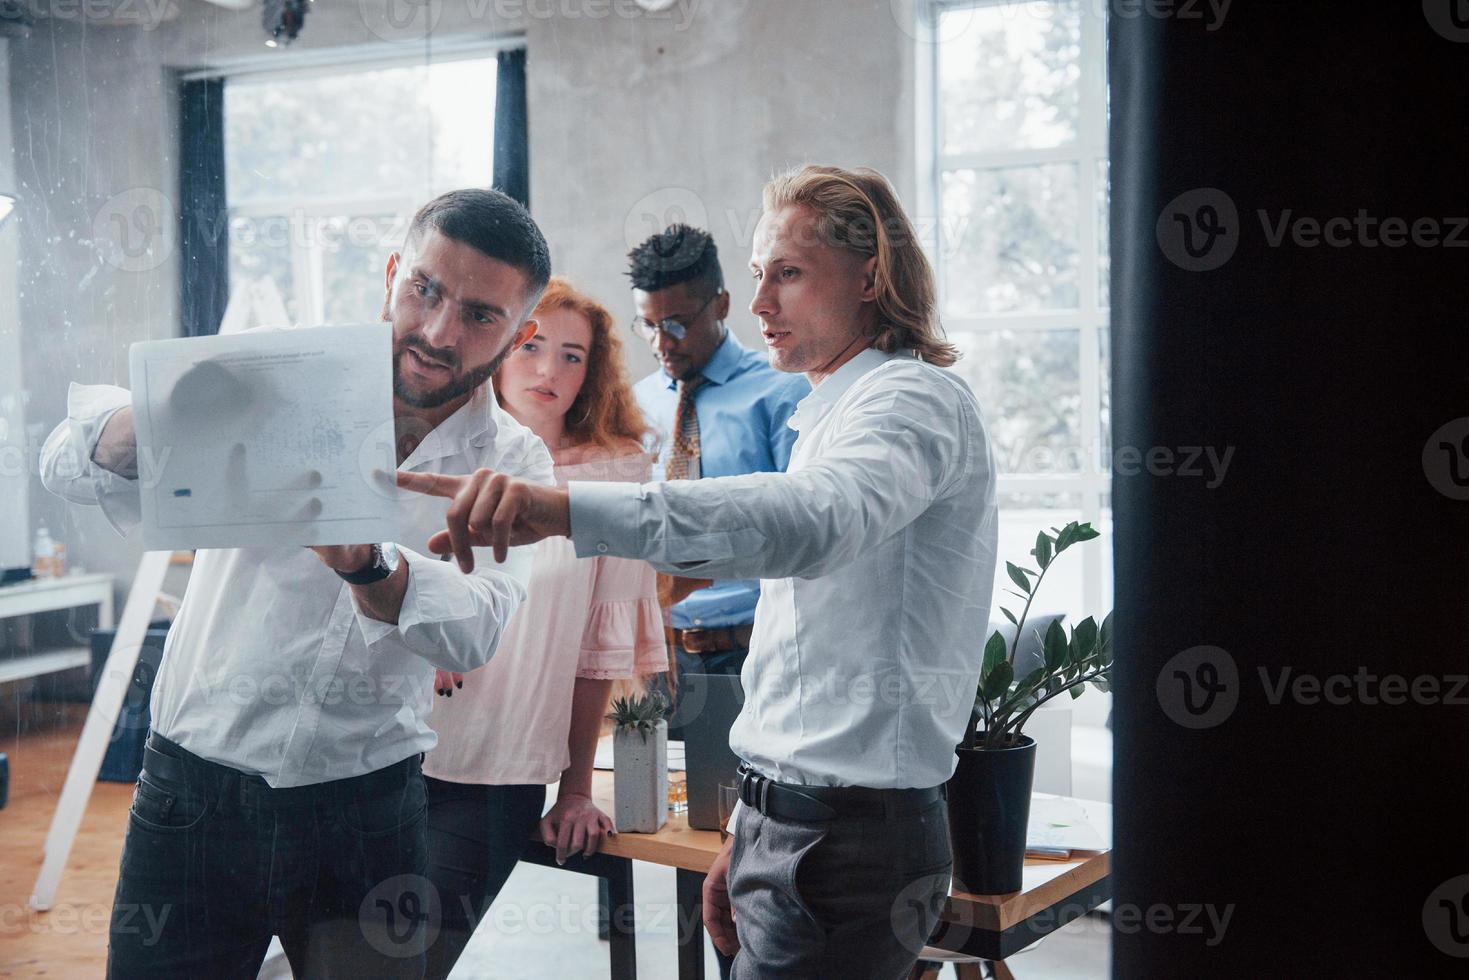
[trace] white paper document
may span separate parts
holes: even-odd
[[[130,363],[145,547],[151,550],[343,544],[396,540],[397,492],[391,482],[395,467],[390,324],[257,331],[233,335],[144,342],[131,346]]]
[[[1032,798],[1027,831],[1027,851],[1103,850],[1110,846],[1089,819],[1081,803],[1074,799],[1036,794]]]

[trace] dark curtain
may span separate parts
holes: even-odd
[[[1116,627],[1114,930],[1113,977],[1444,976],[1457,964],[1438,943],[1469,953],[1469,877],[1468,833],[1469,709],[1458,681],[1469,667],[1469,238],[1467,202],[1469,26],[1450,17],[1451,4],[1240,3],[1215,30],[1204,20],[1138,13],[1110,18],[1114,451],[1172,452],[1172,464],[1114,466]],[[1218,485],[1181,469],[1189,446],[1234,454]],[[1435,224],[1440,245],[1403,244],[1400,232],[1421,219]],[[1436,678],[1438,704],[1399,689],[1417,678]],[[1230,915],[1222,934],[1205,912]]]
[[[500,52],[498,60],[493,155],[493,187],[529,207],[528,127],[525,66],[526,54],[524,49]]]
[[[181,260],[181,317],[184,336],[217,334],[228,298],[228,245],[223,132],[223,78],[182,82],[181,90],[180,130],[179,241]]]

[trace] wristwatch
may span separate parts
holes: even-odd
[[[372,544],[370,561],[360,570],[349,572],[339,570],[335,571],[343,580],[352,585],[366,585],[378,582],[391,576],[397,569],[401,560],[399,550],[394,543]]]

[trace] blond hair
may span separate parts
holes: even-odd
[[[874,273],[878,327],[872,346],[886,353],[909,348],[922,360],[946,368],[960,357],[958,349],[946,341],[938,315],[934,273],[892,185],[880,172],[869,168],[847,169],[808,165],[775,176],[763,188],[763,207],[767,212],[791,205],[808,207],[817,215],[817,229],[821,242],[877,259]]]

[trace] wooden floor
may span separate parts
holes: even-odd
[[[33,718],[19,722],[9,717],[0,739],[0,751],[9,756],[10,788],[8,805],[0,812],[0,977],[100,978],[105,970],[109,917],[133,787],[111,782],[97,782],[50,912],[32,912],[27,902],[41,865],[44,840],[84,721],[86,704],[48,704]]]

